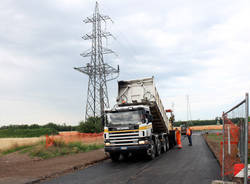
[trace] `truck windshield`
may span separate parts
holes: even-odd
[[[118,125],[119,123],[119,125],[124,124],[135,124],[139,122],[141,122],[142,118],[141,120],[141,115],[140,111],[126,111],[124,112],[120,112],[108,113],[107,116],[108,120],[108,124]]]

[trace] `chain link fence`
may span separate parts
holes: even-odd
[[[239,170],[244,167],[244,184],[248,184],[248,161],[249,157],[248,153],[249,145],[248,138],[250,133],[249,130],[248,121],[249,111],[248,94],[246,94],[245,99],[229,110],[222,115],[223,123],[223,140],[221,143],[221,150],[222,176],[224,181],[226,176],[230,178],[236,175]]]

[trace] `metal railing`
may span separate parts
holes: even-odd
[[[248,128],[249,106],[249,100],[248,93],[245,94],[245,99],[233,107],[222,115],[223,123],[223,128],[222,157],[222,179],[225,180],[225,176],[229,175],[233,176],[235,164],[244,163],[244,184],[248,184]]]

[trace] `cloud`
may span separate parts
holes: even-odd
[[[243,0],[237,1],[229,0],[203,1],[193,0],[188,2],[184,0],[150,2],[127,0],[128,1],[104,0],[99,3],[101,12],[112,17],[115,22],[114,24],[107,24],[108,31],[112,32],[117,39],[108,41],[108,46],[117,52],[119,57],[105,56],[105,61],[115,67],[119,64],[121,69],[120,80],[148,77],[154,75],[159,93],[166,108],[172,107],[173,102],[177,120],[186,120],[186,94],[190,96],[191,111],[193,119],[211,119],[220,115],[232,105],[243,98],[245,92],[250,90],[249,76],[250,70],[248,66],[250,43],[250,25],[248,20],[250,10],[249,1]],[[23,0],[17,1],[8,0],[1,3],[0,11],[0,97],[1,103],[0,126],[7,123],[46,123],[51,120],[57,123],[68,122],[76,125],[84,116],[88,77],[72,69],[76,66],[84,66],[90,58],[83,58],[78,55],[91,47],[91,42],[82,40],[81,36],[91,31],[91,24],[86,25],[81,21],[86,17],[92,15],[95,4],[94,0],[84,1],[71,1],[67,0],[59,1],[29,1]],[[111,105],[115,104],[116,81],[108,82]]]

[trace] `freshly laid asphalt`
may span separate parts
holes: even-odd
[[[152,161],[145,161],[141,159],[133,158],[126,160],[122,160],[114,164],[110,159],[85,169],[43,182],[45,184],[117,184],[191,184],[210,184],[213,180],[220,179],[220,168],[218,163],[209,149],[201,135],[197,134],[192,136],[193,146],[188,146],[188,141],[186,137],[182,142],[183,146],[180,150],[176,148],[169,150],[168,152],[161,155]]]

